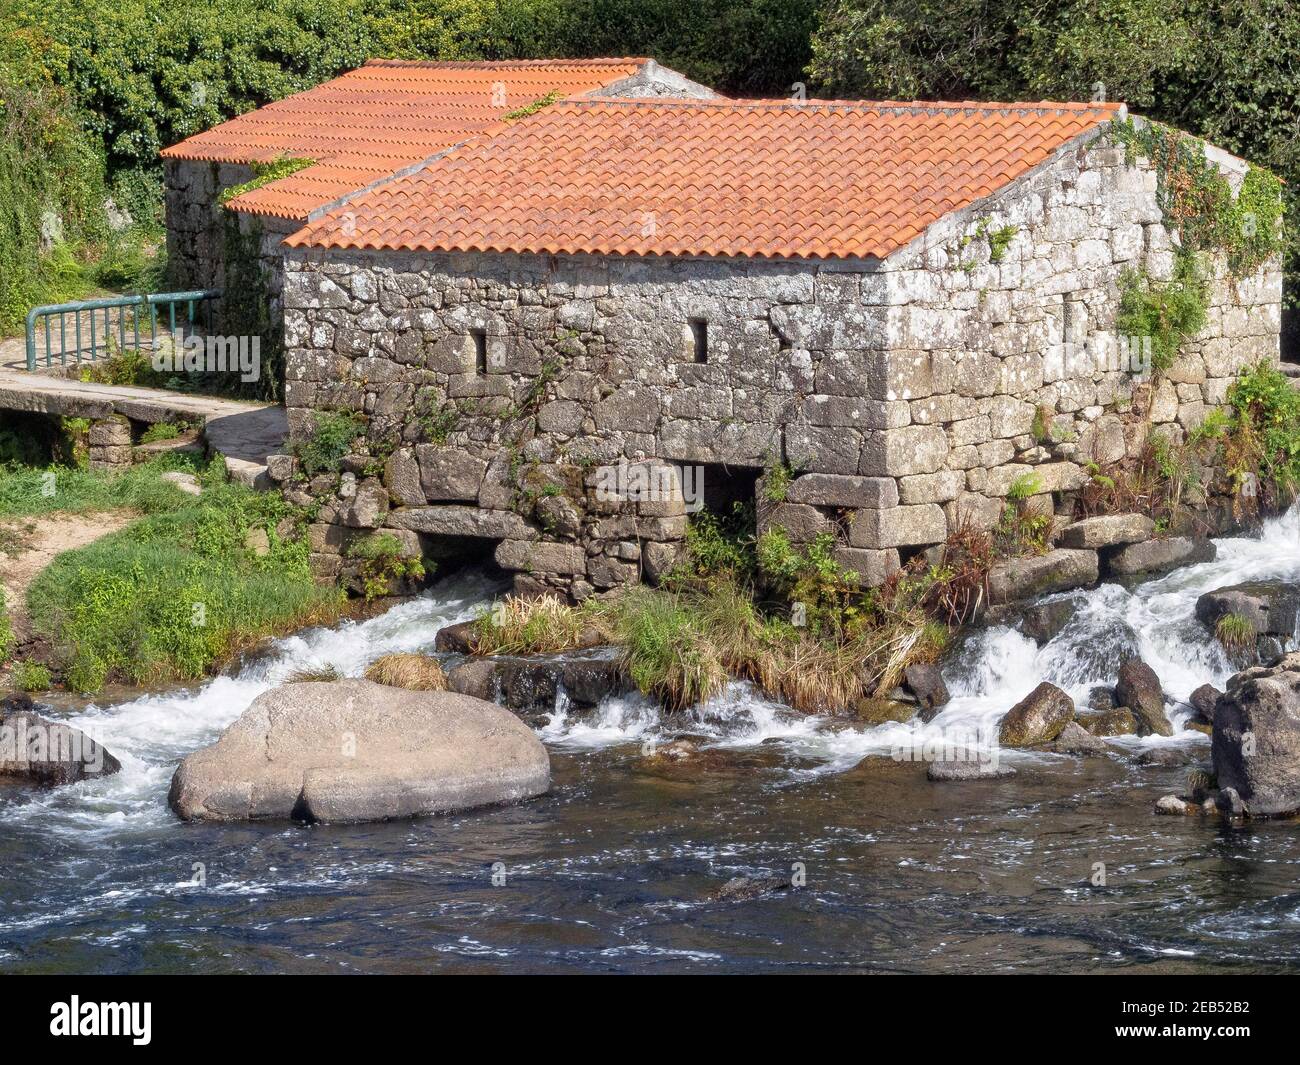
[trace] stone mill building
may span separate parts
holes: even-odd
[[[237,119],[168,150],[168,206],[176,245],[194,249],[196,277],[216,261],[202,241],[220,186],[248,178],[247,162],[297,154],[316,164],[233,198],[230,209],[268,219],[260,245],[283,315],[286,402],[295,438],[310,436],[323,412],[352,412],[362,432],[338,469],[306,475],[286,456],[271,468],[292,498],[321,503],[313,533],[316,564],[337,570],[352,539],[386,528],[413,551],[490,550],[521,588],[554,587],[578,598],[634,580],[658,580],[678,559],[690,508],[757,498],[760,526],[781,525],[797,543],[832,533],[840,561],[873,585],[965,523],[993,526],[1013,483],[1032,483],[1042,510],[1066,506],[1089,472],[1140,450],[1153,433],[1179,438],[1221,402],[1240,368],[1277,357],[1282,276],[1277,261],[1242,279],[1213,262],[1207,325],[1165,374],[1151,375],[1140,339],[1115,335],[1121,276],[1130,269],[1167,281],[1175,261],[1150,162],[1127,157],[1108,134],[1123,105],[1057,103],[911,103],[727,100],[643,60],[516,64],[371,64],[326,85]],[[1241,159],[1206,149],[1234,187],[1249,169]],[[779,467],[783,492],[761,490]]]

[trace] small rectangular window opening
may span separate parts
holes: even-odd
[[[472,330],[471,335],[474,347],[475,369],[476,374],[485,374],[487,369],[487,345],[486,334],[484,330]]]
[[[698,364],[708,363],[708,322],[703,319],[691,319],[689,323],[691,335],[693,361]]]

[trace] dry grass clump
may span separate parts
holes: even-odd
[[[378,658],[366,668],[364,675],[366,679],[379,684],[415,691],[447,691],[447,677],[439,661],[431,656],[415,653],[393,653]]]
[[[342,679],[342,675],[338,669],[330,664],[325,666],[302,668],[294,671],[286,678],[285,683],[333,682]]]

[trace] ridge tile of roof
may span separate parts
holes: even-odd
[[[1120,113],[1121,104],[820,101],[564,100],[494,135],[462,146],[414,172],[382,183],[312,221],[285,241],[288,246],[426,251],[497,251],[526,253],[835,258],[884,257],[911,241],[938,218],[983,198],[1044,161],[1060,147]]]
[[[565,97],[595,92],[641,71],[648,59],[608,59],[449,62],[375,59],[332,80],[224,122],[162,151],[167,159],[252,164],[288,157],[313,159],[317,164],[232,199],[230,207],[243,212],[297,219],[481,133],[502,128],[504,116],[552,93]]]

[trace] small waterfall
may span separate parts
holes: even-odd
[[[1013,628],[995,627],[971,632],[943,670],[953,698],[932,723],[889,723],[870,728],[797,714],[742,683],[733,683],[718,697],[688,714],[665,717],[657,706],[634,693],[607,699],[594,712],[578,713],[562,694],[539,736],[557,750],[579,751],[662,740],[687,731],[718,747],[743,748],[773,743],[794,762],[792,775],[843,772],[868,755],[887,755],[897,749],[935,743],[988,745],[1002,715],[1043,679],[1063,687],[1082,706],[1092,685],[1113,683],[1120,659],[1137,653],[1155,669],[1170,696],[1183,701],[1202,682],[1222,686],[1235,669],[1193,613],[1197,596],[1218,587],[1258,579],[1300,579],[1300,509],[1267,523],[1256,537],[1219,539],[1217,560],[1188,567],[1129,590],[1116,583],[1053,597],[1076,602],[1074,619],[1042,648]],[[370,620],[305,631],[275,642],[270,651],[231,675],[218,676],[196,688],[143,696],[120,705],[91,707],[67,720],[102,741],[124,763],[121,774],[5,803],[5,818],[38,818],[46,830],[97,834],[155,830],[171,820],[164,797],[177,761],[186,754],[210,742],[260,694],[296,672],[331,667],[348,676],[360,676],[369,662],[392,651],[430,650],[439,628],[472,617],[502,589],[478,574],[453,577],[428,592]],[[1121,739],[1126,744],[1206,743],[1199,733],[1176,731],[1174,738]],[[1189,712],[1184,706],[1170,713],[1177,730]]]

